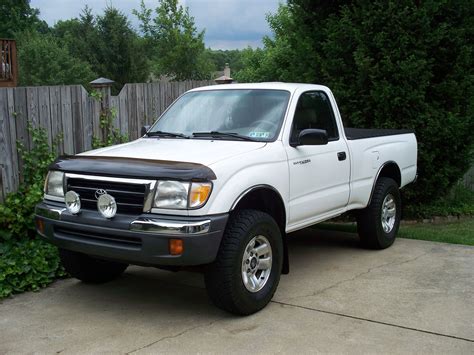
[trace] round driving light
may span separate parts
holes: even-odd
[[[81,206],[80,196],[74,191],[68,191],[65,196],[65,202],[67,210],[72,214],[76,214],[80,212]]]
[[[117,211],[117,205],[115,200],[114,197],[108,194],[102,194],[97,201],[97,207],[102,216],[106,218],[113,218],[115,215]]]

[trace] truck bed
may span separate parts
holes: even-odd
[[[354,140],[379,137],[403,134],[409,134],[415,132],[413,130],[403,129],[372,129],[350,128],[344,128],[345,133],[347,140]]]

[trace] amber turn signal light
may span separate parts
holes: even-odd
[[[192,208],[198,208],[204,205],[207,201],[211,192],[212,188],[212,184],[210,183],[199,183],[193,182],[191,185],[191,189],[189,195],[189,207]]]
[[[170,239],[169,242],[169,251],[171,255],[180,255],[183,253],[184,249],[184,245],[183,240],[179,239]]]
[[[39,232],[43,234],[44,234],[44,221],[41,219],[37,218],[36,221],[36,227]]]

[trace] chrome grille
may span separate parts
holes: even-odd
[[[72,190],[79,194],[81,201],[81,205],[82,209],[97,210],[97,198],[96,194],[97,190],[104,190],[115,198],[117,205],[117,213],[132,214],[139,214],[143,212],[145,203],[150,186],[150,184],[144,183],[132,183],[128,182],[131,179],[124,179],[125,182],[120,181],[118,178],[103,180],[99,177],[95,179],[89,176],[85,178],[74,176],[75,177],[67,176],[67,191]]]

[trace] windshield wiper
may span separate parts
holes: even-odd
[[[230,137],[243,140],[250,141],[258,141],[258,140],[251,137],[246,136],[238,134],[239,133],[223,132],[215,131],[212,131],[208,132],[195,132],[191,135],[194,137],[211,137],[215,138],[224,137]]]
[[[173,137],[188,138],[186,139],[190,138],[190,137],[184,134],[171,132],[158,131],[154,131],[152,132],[147,132],[146,136],[151,137],[156,137],[154,136],[161,137]]]

